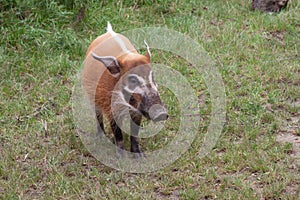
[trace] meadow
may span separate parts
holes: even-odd
[[[0,97],[0,199],[295,199],[299,199],[300,193],[300,53],[300,2],[296,0],[291,1],[286,9],[276,15],[249,10],[251,1],[232,0],[198,1],[145,0],[93,1],[30,0],[26,1],[5,0],[0,2],[0,80],[1,84]],[[201,135],[207,131],[210,118],[211,105],[210,96],[205,81],[187,67],[189,63],[165,51],[162,55],[158,50],[152,49],[154,62],[165,63],[185,76],[199,97],[201,119],[198,136],[186,153],[168,167],[154,172],[140,174],[123,172],[107,167],[92,156],[82,143],[77,131],[73,116],[71,98],[74,86],[74,78],[81,69],[86,50],[93,39],[105,32],[107,20],[112,24],[116,33],[142,27],[163,27],[181,32],[199,43],[216,62],[218,72],[221,76],[224,83],[226,95],[226,121],[221,135],[213,149],[202,159],[197,156],[201,143]],[[145,150],[161,148],[176,134],[167,123],[167,129],[157,136],[142,141],[142,146]],[[179,112],[175,105],[177,101],[170,92],[160,88],[169,104],[175,125],[178,120],[175,116]]]

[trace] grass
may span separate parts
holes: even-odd
[[[5,1],[0,3],[0,64],[1,87],[0,104],[0,199],[54,199],[58,198],[101,199],[293,199],[299,199],[300,170],[290,155],[293,150],[292,145],[277,143],[276,136],[290,117],[299,113],[299,107],[291,106],[290,102],[299,101],[299,55],[300,43],[299,2],[291,1],[287,9],[280,13],[272,15],[249,11],[250,1],[169,1],[155,0],[106,2],[102,5],[97,1],[82,2],[76,1]],[[190,149],[178,160],[166,168],[152,173],[140,174],[123,173],[107,167],[92,157],[82,144],[75,130],[70,101],[73,84],[73,78],[81,67],[87,47],[94,38],[103,33],[108,19],[117,32],[140,27],[157,26],[166,27],[186,34],[201,44],[218,63],[218,69],[222,76],[226,88],[227,120],[221,136],[213,150],[201,160],[196,155],[202,139],[197,138]],[[156,57],[157,62],[172,61],[168,65],[184,74],[204,102],[200,110],[203,120],[198,134],[204,133],[208,128],[210,109],[209,94],[202,79],[184,67],[184,62],[166,53],[164,57]],[[144,149],[154,149],[165,145],[162,139],[174,136],[166,130],[166,134],[159,134],[154,141],[146,138],[142,143]]]

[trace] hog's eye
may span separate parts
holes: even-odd
[[[129,80],[128,81],[130,85],[137,85],[138,83],[138,81],[136,77],[129,77]]]

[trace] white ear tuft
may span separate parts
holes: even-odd
[[[106,27],[107,32],[112,32],[113,30],[111,25],[109,21],[107,21],[107,29]]]
[[[149,55],[150,58],[151,56],[151,54],[150,49],[145,39],[144,42],[145,46],[146,44],[147,51]]]

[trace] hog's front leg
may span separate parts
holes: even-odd
[[[130,141],[131,143],[131,152],[133,152],[135,158],[144,157],[144,155],[140,148],[138,136],[141,122],[142,118],[142,115],[139,113],[135,112],[131,112],[131,119],[132,119],[130,123],[131,131]]]

